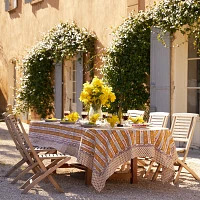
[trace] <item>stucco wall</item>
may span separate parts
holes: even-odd
[[[5,108],[6,104],[13,102],[12,92],[10,89],[12,78],[8,79],[9,74],[13,69],[13,65],[10,61],[17,59],[21,60],[26,53],[26,50],[32,47],[41,37],[43,32],[47,31],[60,22],[75,21],[79,27],[84,27],[87,29],[95,32],[98,38],[97,44],[101,49],[109,45],[112,40],[111,32],[112,32],[114,28],[120,25],[132,10],[136,12],[140,9],[144,10],[149,4],[153,4],[155,0],[66,0],[43,0],[42,2],[31,5],[30,3],[24,4],[25,0],[18,0],[18,7],[14,10],[10,12],[5,11],[5,5],[3,0],[0,3],[0,37],[0,92],[2,93],[0,97],[0,111]],[[19,77],[19,73],[17,70],[17,77]]]
[[[122,23],[124,18],[127,16],[127,1],[125,0],[77,0],[76,1],[72,0],[45,0],[40,3],[32,5],[29,3],[25,4],[23,0],[18,0],[18,8],[10,12],[5,11],[4,1],[0,1],[0,37],[0,92],[2,93],[0,97],[0,110],[5,108],[6,101],[12,102],[12,92],[10,89],[12,79],[7,78],[10,76],[9,71],[12,71],[13,65],[11,62],[13,59],[17,59],[21,60],[26,53],[26,50],[32,47],[41,37],[43,32],[47,31],[60,22],[75,21],[81,29],[82,27],[95,32],[98,38],[98,45],[102,48],[108,46],[112,39],[110,34],[114,27],[116,27]],[[18,73],[17,71],[17,76],[19,77]]]

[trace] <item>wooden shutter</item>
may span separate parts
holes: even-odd
[[[55,65],[55,105],[54,103],[55,107],[55,117],[61,119],[62,115],[62,103],[63,105],[62,98],[62,62],[60,62]]]
[[[25,0],[25,3],[29,3],[33,0]]]
[[[79,52],[77,55],[76,60],[76,109],[79,114],[81,114],[83,108],[82,107],[82,102],[79,100],[81,91],[82,91],[83,85],[83,57],[82,53]]]
[[[5,9],[6,11],[10,11],[17,8],[18,4],[18,0],[5,0]]]
[[[10,8],[9,0],[4,0],[5,2],[5,11],[8,11]]]
[[[162,43],[157,40],[157,36],[156,32],[158,32],[158,29],[154,28],[152,29],[151,38],[151,50],[150,57],[151,55],[150,70],[150,111],[170,112],[170,48],[166,48]],[[170,37],[169,33],[167,33],[164,38],[165,41],[168,47],[170,46]]]

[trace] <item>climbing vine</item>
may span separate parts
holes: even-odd
[[[152,30],[152,26],[158,28],[157,37],[159,41],[160,41],[167,47],[164,40],[165,33],[169,32],[172,39],[174,32],[179,31],[183,34],[194,37],[197,48],[200,34],[200,0],[165,0],[151,7],[145,12],[140,12],[136,15],[130,15],[113,33],[114,38],[112,44],[107,50],[106,55],[104,58],[105,64],[102,69],[105,81],[111,86],[116,96],[116,101],[112,103],[110,109],[112,112],[116,112],[123,107],[123,111],[127,111],[129,109],[143,109],[145,105],[149,100],[149,89],[146,83],[150,72],[150,34]]]
[[[81,29],[74,23],[60,23],[53,28],[44,35],[42,40],[37,43],[28,53],[22,62],[22,70],[23,74],[22,79],[21,86],[18,92],[16,110],[22,112],[27,111],[31,108],[34,108],[35,112],[41,115],[43,118],[52,113],[54,108],[54,92],[52,74],[55,64],[56,63],[65,59],[70,59],[79,52],[83,52],[87,53],[92,57],[94,54],[94,43],[96,39],[96,36],[85,29]]]

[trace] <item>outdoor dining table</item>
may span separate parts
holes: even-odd
[[[77,158],[78,163],[90,169],[91,173],[91,182],[95,189],[100,192],[104,188],[106,181],[115,171],[119,166],[132,159],[134,162],[133,166],[132,181],[133,182],[137,183],[137,157],[149,157],[153,158],[155,162],[159,163],[163,166],[162,177],[161,176],[163,182],[170,181],[174,174],[174,163],[178,157],[176,151],[175,143],[169,129],[157,127],[145,128],[123,127],[107,128],[109,127],[101,127],[85,128],[78,124],[62,124],[59,122],[34,121],[30,123],[29,136],[33,145],[52,147],[63,153],[66,153]]]

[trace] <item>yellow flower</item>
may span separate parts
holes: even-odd
[[[89,123],[95,124],[98,119],[100,116],[100,115],[101,114],[97,113],[93,115],[92,115],[89,120]]]
[[[133,123],[138,124],[144,123],[143,117],[142,116],[138,116],[136,117],[129,117],[129,121],[130,119]]]
[[[119,123],[119,120],[118,116],[114,115],[112,117],[108,117],[107,120],[110,124],[111,127],[114,127],[116,123]]]
[[[102,87],[103,85],[103,81],[99,79],[95,76],[92,81],[92,85],[93,85],[97,87]]]
[[[79,115],[77,112],[73,112],[68,115],[64,117],[64,120],[72,122],[76,122],[80,116]]]

